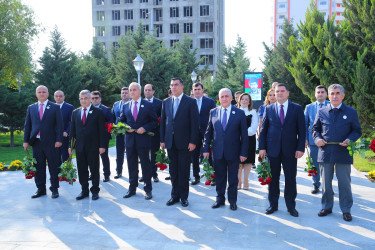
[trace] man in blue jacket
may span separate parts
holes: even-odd
[[[333,204],[334,204],[332,184],[333,175],[335,170],[338,181],[339,195],[339,201],[340,207],[343,213],[343,219],[346,221],[351,221],[352,217],[350,212],[353,202],[351,187],[351,165],[353,162],[353,156],[350,155],[347,146],[350,141],[354,142],[361,137],[362,134],[356,110],[342,103],[345,96],[344,87],[338,84],[334,84],[328,87],[328,96],[331,104],[319,110],[312,129],[314,141],[319,148],[317,161],[319,162],[321,171],[323,188],[322,203],[322,208],[318,214],[321,217],[332,213]]]
[[[327,106],[330,102],[326,100],[328,92],[325,86],[320,85],[315,88],[315,93],[316,101],[306,106],[305,111],[306,136],[305,148],[310,148],[310,155],[313,161],[314,165],[317,169],[318,174],[312,176],[313,182],[313,187],[311,191],[312,194],[315,194],[319,192],[319,188],[321,184],[320,181],[320,172],[319,165],[317,161],[318,149],[312,137],[312,127],[314,123],[316,116],[318,110],[323,107]]]

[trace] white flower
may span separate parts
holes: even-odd
[[[345,115],[344,114],[343,119],[347,119],[347,116]]]
[[[94,111],[91,111],[93,110],[89,111],[89,115],[90,114]]]
[[[235,114],[235,111],[232,111],[232,114]]]
[[[139,106],[142,108],[145,106],[143,105]]]

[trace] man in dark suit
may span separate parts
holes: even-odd
[[[212,208],[217,208],[225,204],[225,193],[227,181],[228,181],[228,200],[230,204],[230,210],[237,210],[237,196],[238,174],[239,163],[246,160],[248,152],[248,141],[246,117],[244,111],[231,105],[232,98],[232,94],[230,90],[226,88],[222,88],[219,93],[219,99],[221,106],[211,110],[204,141],[203,154],[205,158],[209,158],[209,149],[212,139],[213,141],[213,146],[212,150],[214,163],[215,163],[216,189],[217,194],[216,201],[212,206]]]
[[[156,114],[153,110],[151,103],[141,98],[141,85],[133,81],[129,86],[129,90],[131,101],[124,105],[123,112],[120,117],[120,121],[125,123],[133,129],[127,131],[125,135],[127,158],[129,177],[129,188],[127,194],[124,195],[124,198],[129,198],[136,194],[136,189],[138,185],[138,158],[140,159],[145,193],[145,199],[148,200],[152,198],[152,187],[151,180],[152,168],[149,154],[151,143],[151,136],[147,134],[147,133],[152,131],[157,125],[157,119]]]
[[[334,203],[332,184],[333,175],[335,171],[338,182],[339,194],[339,202],[343,215],[344,221],[351,221],[352,217],[350,212],[353,204],[353,200],[351,188],[351,164],[353,164],[353,156],[350,155],[347,149],[349,141],[354,142],[361,137],[362,133],[356,110],[342,103],[345,96],[344,87],[338,84],[334,84],[328,87],[328,95],[331,104],[319,110],[312,129],[314,141],[319,148],[317,161],[319,161],[322,178],[322,208],[318,214],[320,217],[325,216],[331,213]]]
[[[25,150],[29,150],[29,146],[33,146],[33,157],[37,160],[35,182],[37,187],[37,191],[31,198],[37,198],[46,194],[46,160],[48,163],[48,167],[50,175],[52,198],[58,198],[59,196],[58,190],[59,186],[58,176],[61,160],[59,152],[63,139],[63,124],[61,112],[59,106],[49,101],[48,100],[49,93],[47,87],[41,85],[36,88],[36,95],[38,102],[29,106],[26,115],[24,131],[24,141],[23,146]]]
[[[69,137],[71,118],[74,108],[72,105],[65,102],[65,96],[63,91],[59,90],[56,90],[54,94],[54,98],[57,105],[59,105],[62,114],[63,124],[63,140],[62,147],[60,147],[60,152],[62,160],[62,162],[64,162],[68,159],[69,155],[68,153],[69,141]]]
[[[117,179],[121,177],[122,175],[123,164],[124,160],[125,148],[125,135],[121,134],[120,134],[116,136],[116,176],[113,178]],[[121,100],[114,103],[112,109],[112,113],[114,118],[115,124],[117,124],[119,120],[120,115],[121,115],[124,104],[126,104],[129,100],[129,92],[128,87],[123,87],[121,90]]]
[[[152,176],[154,180],[154,182],[159,182],[157,171],[156,160],[156,155],[155,153],[159,150],[160,146],[160,124],[159,122],[161,118],[162,101],[154,96],[155,90],[154,86],[151,84],[146,84],[144,88],[144,93],[145,99],[152,103],[152,105],[153,109],[157,116],[158,120],[157,126],[152,131],[155,135],[151,137],[151,145],[150,154],[152,169]]]
[[[304,153],[306,133],[304,115],[303,110],[301,106],[292,102],[288,101],[289,91],[287,84],[279,83],[275,88],[277,102],[266,107],[262,122],[259,140],[259,157],[264,158],[267,154],[270,164],[272,177],[272,181],[269,185],[269,193],[268,197],[270,205],[265,214],[271,214],[278,210],[278,200],[280,195],[279,178],[280,180],[281,164],[283,167],[285,182],[284,197],[288,211],[293,217],[298,217],[298,212],[295,208],[296,204],[295,201],[297,194],[296,182],[297,166],[297,159],[302,157]]]
[[[105,118],[105,124],[109,124],[113,123],[113,119],[114,119],[112,114],[111,109],[101,103],[101,93],[98,91],[93,91],[91,94],[91,99],[92,103],[94,106],[103,110]],[[111,175],[110,168],[110,162],[108,154],[109,140],[111,140],[111,133],[106,130],[106,144],[105,151],[104,153],[100,155],[102,160],[104,177],[103,182],[107,182],[110,181],[110,173]]]
[[[184,87],[182,79],[178,78],[172,78],[170,86],[171,90],[173,96],[163,100],[160,129],[160,147],[168,149],[168,156],[171,162],[169,165],[169,169],[172,185],[171,198],[167,203],[167,207],[181,201],[182,207],[187,207],[189,203],[188,201],[189,189],[189,178],[191,157],[191,153],[195,148],[198,142],[199,124],[199,116],[196,101],[182,92]]]
[[[199,139],[196,147],[192,154],[193,173],[194,179],[190,184],[195,185],[200,182],[200,170],[199,161],[204,137],[209,119],[210,110],[216,108],[216,104],[214,100],[210,98],[203,96],[204,91],[203,86],[200,82],[195,82],[192,87],[195,99],[197,104],[199,115]]]
[[[82,90],[79,95],[81,107],[73,111],[71,125],[70,140],[75,139],[76,141],[75,145],[78,173],[79,181],[81,185],[82,191],[75,199],[80,200],[89,196],[89,174],[88,169],[89,167],[92,178],[92,186],[90,190],[92,194],[92,200],[96,200],[99,199],[99,181],[100,177],[99,168],[100,164],[99,155],[104,153],[106,149],[106,145],[104,115],[103,111],[99,108],[94,107],[91,103],[91,94],[89,90]],[[71,148],[68,148],[69,154],[73,153]]]

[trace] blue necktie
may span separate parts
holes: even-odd
[[[224,131],[225,131],[227,123],[227,109],[224,109],[224,112],[222,120],[222,126]]]
[[[179,105],[179,99],[177,98],[174,99],[173,108],[173,117],[174,119]]]
[[[200,113],[200,109],[201,99],[197,99],[197,104],[199,113]]]

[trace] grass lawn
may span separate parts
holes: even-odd
[[[371,151],[367,151],[365,154],[365,157],[367,158],[363,159],[359,154],[354,155],[354,167],[360,171],[365,172],[367,172],[375,170],[375,153]]]

